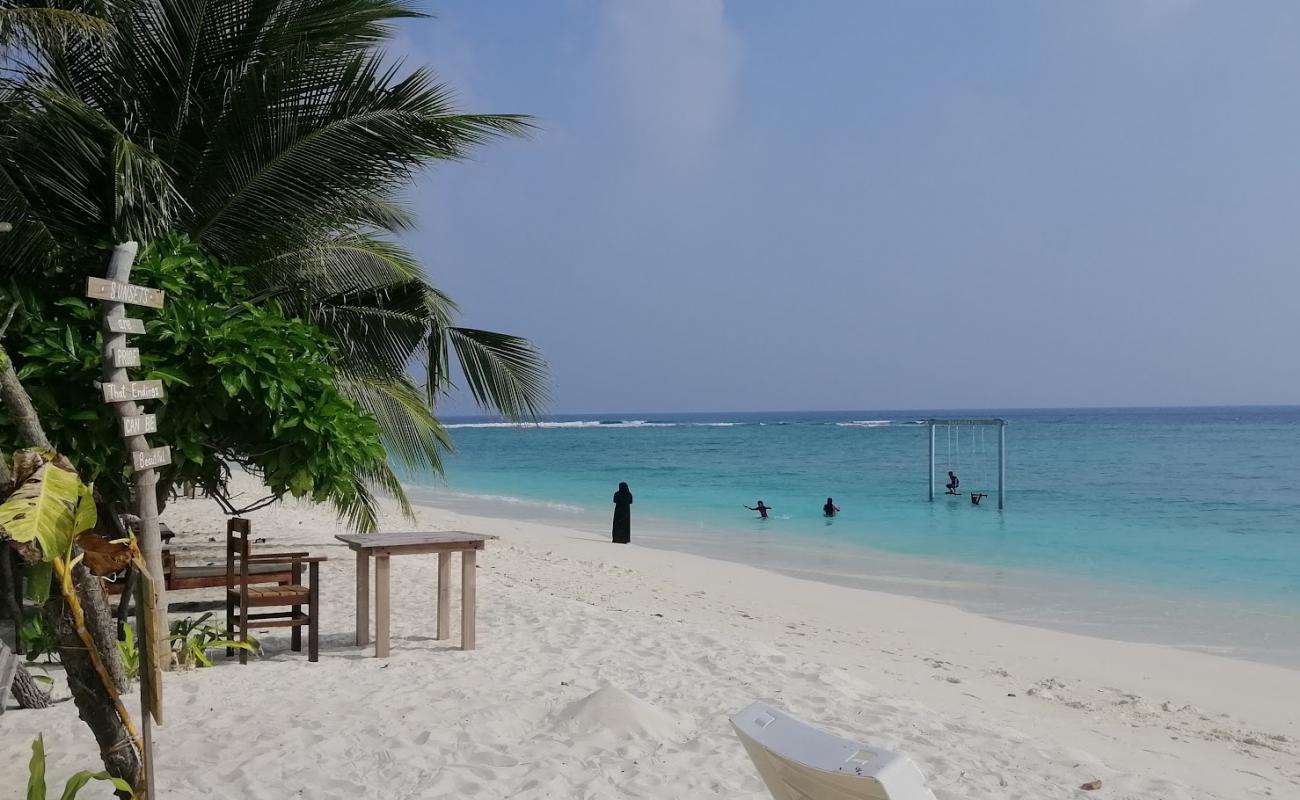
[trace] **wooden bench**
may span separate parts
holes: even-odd
[[[222,566],[177,566],[173,564],[169,569],[165,569],[167,591],[201,588],[226,587],[226,568]],[[286,562],[250,565],[248,569],[248,584],[267,584],[288,585],[293,582],[292,565]]]
[[[174,553],[169,549],[163,551],[163,562],[165,586],[168,591],[204,588],[226,587],[226,569],[223,565],[177,566]],[[267,584],[288,585],[293,582],[292,565],[287,561],[282,563],[263,563],[249,566],[249,580],[250,584]],[[120,594],[126,584],[125,580],[104,582],[106,592],[113,595]]]

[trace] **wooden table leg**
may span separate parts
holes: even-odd
[[[437,594],[437,640],[444,640],[450,638],[451,562],[451,552],[439,552],[438,557]]]
[[[358,550],[356,554],[356,646],[366,646],[369,642],[369,613],[370,591],[370,559],[368,551]]]
[[[387,553],[376,555],[375,584],[376,648],[376,657],[387,657],[390,652],[390,599],[389,592],[390,560]]]
[[[463,550],[461,554],[462,564],[462,650],[472,650],[476,647],[475,626],[476,604],[476,550]]]

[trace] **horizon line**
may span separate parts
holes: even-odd
[[[1102,411],[1221,410],[1300,409],[1300,403],[1255,403],[1246,404],[1133,405],[1035,406],[1022,407],[1002,406],[967,407],[957,406],[944,406],[903,408],[809,409],[739,410],[732,409],[671,411],[667,410],[651,411],[557,411],[538,414],[537,419],[560,416],[611,417],[615,415],[643,417],[656,415],[719,414],[777,415],[782,414],[845,414],[903,412],[910,414],[942,411],[987,412]],[[506,419],[499,414],[477,413],[448,414],[441,418]]]

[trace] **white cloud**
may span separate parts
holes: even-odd
[[[601,27],[600,62],[606,69],[614,109],[631,129],[630,138],[666,162],[688,166],[706,155],[721,139],[732,109],[743,49],[738,35],[726,22],[723,0],[607,0]]]

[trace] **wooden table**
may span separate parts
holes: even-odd
[[[461,552],[462,580],[462,649],[471,650],[475,648],[476,580],[476,551],[484,549],[486,541],[499,538],[491,535],[452,531],[448,532],[415,532],[336,535],[337,539],[348,545],[356,554],[356,644],[363,647],[369,643],[369,610],[370,558],[375,557],[376,657],[387,657],[390,652],[390,607],[389,598],[390,556],[438,553],[437,588],[437,639],[444,640],[450,637],[450,587],[451,554]]]

